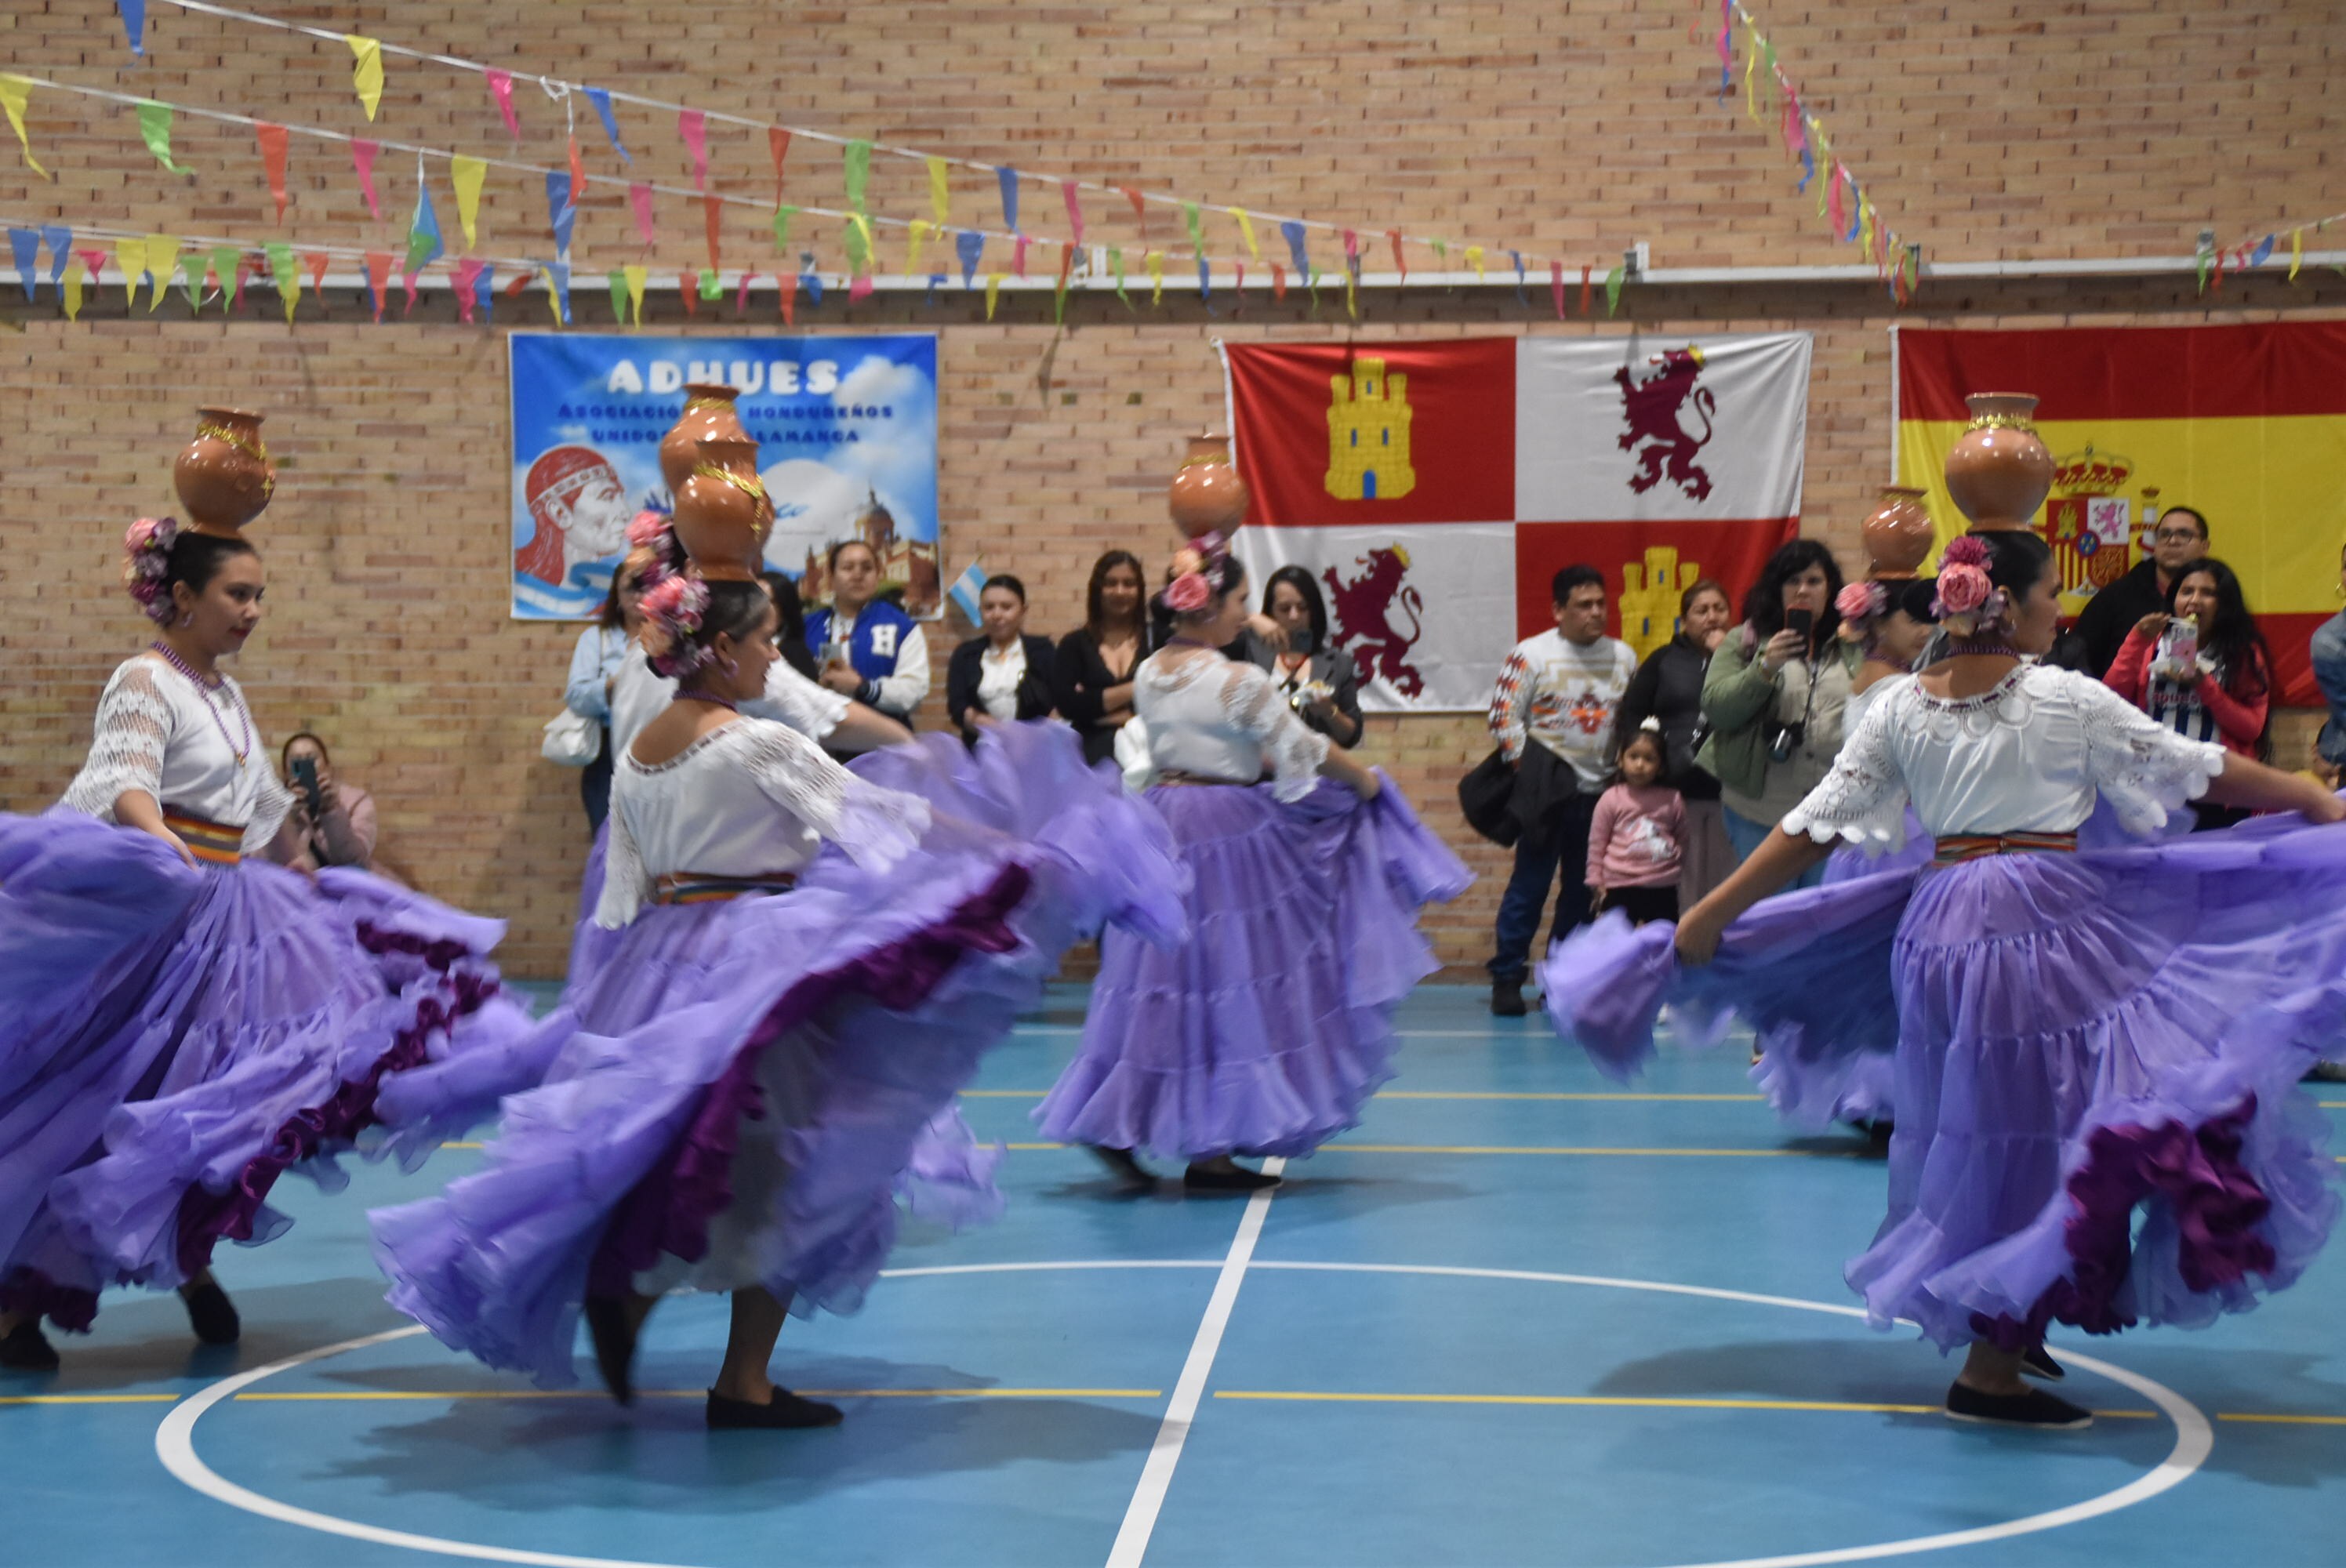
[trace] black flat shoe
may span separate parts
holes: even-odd
[[[2031,1390],[2020,1395],[2003,1396],[1990,1395],[1956,1382],[1949,1389],[1944,1410],[1951,1419],[1961,1421],[2047,1431],[2076,1431],[2089,1427],[2094,1420],[2091,1412],[2040,1390]]]
[[[0,1341],[0,1369],[33,1372],[48,1372],[57,1370],[61,1361],[57,1352],[43,1333],[37,1318],[26,1318]]]
[[[208,1280],[201,1284],[182,1288],[179,1292],[196,1339],[207,1346],[224,1346],[235,1344],[240,1337],[240,1316],[218,1283]]]
[[[626,1301],[615,1297],[587,1296],[583,1308],[596,1355],[599,1373],[610,1395],[617,1404],[625,1408],[633,1404],[632,1364],[637,1347],[638,1329],[628,1323]]]
[[[1217,1171],[1194,1164],[1187,1168],[1183,1179],[1185,1189],[1199,1192],[1252,1192],[1280,1186],[1282,1180],[1280,1176],[1239,1168],[1228,1171]]]
[[[1527,1014],[1528,1007],[1522,993],[1522,982],[1494,982],[1490,1008],[1492,1015],[1502,1017],[1522,1017]]]
[[[2066,1370],[2041,1345],[2024,1351],[2023,1375],[2048,1381],[2058,1381],[2066,1379]]]
[[[1086,1145],[1089,1150],[1126,1188],[1132,1190],[1153,1189],[1157,1179],[1148,1169],[1139,1164],[1131,1150],[1097,1145]]]
[[[708,1396],[706,1418],[709,1430],[806,1430],[839,1425],[844,1417],[837,1406],[801,1398],[777,1385],[769,1402],[763,1405],[727,1398],[710,1390]]]

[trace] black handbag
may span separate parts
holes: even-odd
[[[1457,790],[1460,806],[1468,824],[1478,835],[1503,847],[1513,847],[1521,836],[1522,826],[1510,809],[1518,776],[1501,748],[1496,749],[1462,779]]]

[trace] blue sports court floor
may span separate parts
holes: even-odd
[[[981,1133],[1008,1140],[1009,1217],[969,1237],[913,1234],[862,1315],[787,1329],[776,1375],[846,1405],[843,1428],[807,1434],[707,1433],[699,1404],[724,1333],[720,1301],[668,1302],[648,1333],[639,1380],[657,1394],[623,1413],[591,1388],[549,1395],[447,1353],[386,1308],[363,1242],[362,1209],[429,1189],[480,1156],[460,1145],[413,1178],[370,1168],[340,1197],[287,1184],[297,1229],[270,1247],[221,1259],[248,1329],[233,1351],[194,1350],[176,1299],[117,1296],[53,1380],[0,1381],[0,1448],[9,1470],[0,1563],[415,1565],[449,1557],[536,1564],[1331,1564],[1784,1565],[1924,1557],[1937,1565],[2340,1564],[2346,1552],[2346,1256],[2335,1247],[2295,1290],[2208,1333],[2055,1339],[2077,1397],[2106,1416],[2086,1433],[2035,1437],[1952,1425],[1934,1412],[1952,1368],[1908,1336],[1868,1332],[1838,1276],[1879,1218],[1883,1169],[1856,1136],[1788,1137],[1749,1094],[1739,1054],[1676,1060],[1625,1095],[1535,1021],[1493,1021],[1476,991],[1429,986],[1409,1002],[1401,1074],[1355,1133],[1307,1163],[1270,1199],[1116,1198],[1082,1152],[1035,1145],[1025,1115],[1071,1051],[1084,997],[1071,988],[993,1060],[967,1111]]]

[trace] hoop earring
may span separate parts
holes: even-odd
[[[182,629],[192,625],[192,613],[190,612],[182,616],[178,624]]]

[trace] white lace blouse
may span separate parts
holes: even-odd
[[[746,879],[795,872],[811,861],[823,841],[835,842],[861,865],[891,866],[913,848],[931,825],[925,800],[874,786],[849,772],[799,732],[777,721],[744,717],[705,735],[667,762],[648,766],[622,748],[615,759],[605,884],[594,918],[607,930],[626,927],[653,897],[658,878],[670,874]]]
[[[1781,821],[1786,833],[1807,833],[1819,843],[1841,839],[1876,853],[1903,845],[1903,812],[1910,800],[1928,834],[1937,836],[2075,831],[2091,815],[2097,797],[2106,799],[2127,832],[2146,835],[2164,825],[2170,811],[2200,794],[2224,769],[2221,747],[2187,739],[2157,724],[2101,684],[2079,674],[2042,666],[2020,666],[1989,691],[1963,700],[1934,697],[1914,681],[1883,682],[1890,689],[1871,704],[1826,779]]]
[[[826,739],[849,712],[849,698],[811,680],[779,657],[770,667],[762,698],[742,704],[743,714],[778,721],[815,740]],[[615,675],[608,701],[611,751],[615,757],[627,751],[636,737],[674,697],[678,683],[653,673],[640,646],[631,643]]]
[[[141,654],[117,667],[100,698],[87,759],[62,799],[65,806],[108,822],[116,821],[115,802],[125,791],[144,791],[162,805],[207,820],[244,829],[243,853],[257,856],[273,841],[291,804],[291,796],[279,781],[238,682],[223,675],[218,687],[208,689],[158,658]]]
[[[1178,771],[1207,779],[1251,783],[1270,772],[1277,799],[1296,800],[1311,791],[1331,742],[1304,725],[1281,697],[1269,674],[1254,665],[1210,656],[1187,655],[1177,662],[1162,651],[1144,661],[1136,673],[1135,710],[1146,728],[1151,762],[1156,772]]]

